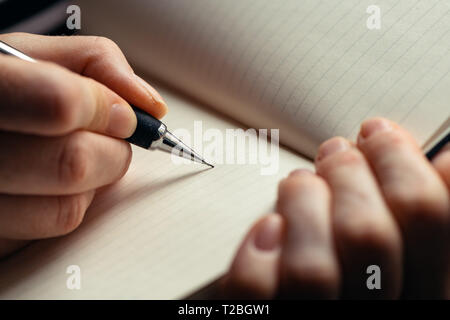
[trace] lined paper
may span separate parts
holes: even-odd
[[[281,128],[281,142],[312,158],[320,142],[332,136],[339,135],[354,138],[358,131],[360,122],[369,117],[386,116],[410,129],[422,145],[450,115],[448,104],[450,81],[450,2],[443,0],[382,0],[374,2],[369,0],[323,0],[285,1],[245,0],[217,1],[197,0],[186,2],[173,0],[165,1],[133,1],[125,8],[120,1],[108,1],[112,14],[103,12],[102,0],[94,3],[81,2],[87,8],[86,31],[99,32],[116,40],[127,53],[132,62],[174,86],[201,100],[249,126]],[[381,8],[381,30],[369,30],[366,25],[368,6],[374,4]],[[121,19],[134,21],[125,26],[110,23],[120,10]]]

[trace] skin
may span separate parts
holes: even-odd
[[[69,233],[78,227],[98,188],[115,182],[125,174],[131,160],[131,149],[128,143],[120,139],[130,136],[136,127],[136,117],[127,101],[136,105],[160,119],[167,111],[167,107],[160,95],[147,83],[135,75],[119,48],[109,39],[98,37],[49,37],[16,33],[0,35],[0,39],[39,61],[32,63],[0,54],[0,149],[8,152],[0,152],[0,257],[5,256],[32,240],[58,236]]]
[[[256,298],[322,298],[326,299],[351,298],[385,299],[408,298],[449,299],[450,259],[450,150],[448,146],[429,163],[410,134],[396,124],[386,119],[377,118],[365,121],[362,125],[356,145],[341,137],[332,138],[321,145],[315,163],[316,173],[303,170],[294,171],[279,184],[277,212],[268,215],[259,220],[247,235],[237,253],[228,273],[221,282],[221,294],[227,297]],[[374,264],[381,268],[381,290],[368,290],[366,286],[367,275],[366,268]]]
[[[316,173],[298,169],[280,182],[276,212],[263,217],[251,229],[243,241],[227,274],[220,283],[221,297],[244,298],[448,298],[450,277],[449,257],[450,199],[450,149],[443,150],[430,164],[409,133],[389,120],[378,118],[363,122],[356,144],[339,137],[324,142],[320,147],[316,161]],[[136,76],[117,46],[108,39],[96,37],[47,37],[24,34],[4,34],[0,38],[40,61],[37,65],[0,55],[0,149],[8,151],[0,153],[0,256],[6,256],[32,240],[59,236],[69,233],[78,227],[98,188],[117,181],[125,174],[131,159],[130,145],[122,140],[134,131],[137,121],[126,100],[160,118],[167,112],[167,107],[159,94],[148,84]],[[369,291],[366,287],[366,267],[375,264],[381,267],[382,290]]]

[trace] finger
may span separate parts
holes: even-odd
[[[444,257],[448,254],[448,244],[446,240],[448,231],[450,208],[448,191],[440,176],[423,154],[411,136],[404,129],[386,119],[376,118],[363,122],[358,140],[358,145],[367,159],[376,175],[385,199],[399,224],[405,241],[406,264],[404,292],[412,297],[426,297],[443,296],[445,269]]]
[[[330,192],[325,182],[319,177],[305,170],[295,171],[280,183],[278,197],[278,210],[285,219],[286,224],[285,231],[286,235],[284,239],[281,260],[281,296],[289,298],[305,298],[309,299],[322,298],[337,298],[339,293],[339,267],[333,244],[330,215]]]
[[[402,274],[401,269],[401,259],[402,253],[400,233],[394,220],[384,202],[380,191],[377,186],[376,181],[362,153],[355,148],[345,139],[337,137],[329,140],[321,145],[316,162],[317,173],[326,180],[331,189],[333,202],[333,211],[332,215],[335,237],[344,274],[343,285],[343,297],[348,298],[396,298],[399,294]],[[381,272],[378,277],[381,281],[378,286],[375,278],[370,278],[374,281],[368,287],[368,280],[372,266],[377,266]]]
[[[42,135],[61,135],[82,128],[122,138],[130,136],[135,131],[137,119],[129,104],[112,91],[103,85],[91,79],[78,75],[52,63],[32,63],[7,56],[0,56],[0,94],[2,98],[0,102],[0,129]]]
[[[5,150],[0,155],[0,193],[38,195],[58,195],[79,193],[109,184],[119,179],[125,174],[131,159],[131,149],[129,144],[124,141],[86,131],[78,131],[67,136],[61,137],[43,137],[31,136],[8,133],[0,133],[0,150]]]
[[[283,222],[280,216],[276,214],[270,214],[259,221],[249,232],[243,242],[235,257],[229,272],[225,277],[222,284],[225,297],[236,299],[268,299],[274,297],[278,286],[278,269],[281,241],[282,236]]]
[[[92,201],[95,191],[88,191],[87,192],[75,195],[61,196],[20,196],[0,195],[0,238],[19,240],[29,240],[53,237],[68,234],[77,228],[82,221],[86,210]]]
[[[445,183],[450,195],[450,143],[448,143],[434,158],[432,162],[434,167],[438,172]],[[446,283],[447,283],[445,291],[447,292],[447,295],[443,297],[448,300],[450,297],[450,250],[448,250],[447,257],[447,263],[446,261],[447,269],[447,279]],[[445,242],[449,244],[450,248],[450,229],[447,232],[447,239]],[[450,228],[450,222],[448,227]]]
[[[445,183],[447,187],[448,190],[450,190],[450,143],[446,143],[448,144],[436,155],[432,161],[433,164],[435,168],[438,172]]]
[[[157,91],[141,78],[135,75],[122,52],[114,42],[106,38],[93,36],[45,36],[22,33],[1,34],[0,39],[13,46],[36,59],[51,61],[63,66],[75,72],[96,80],[114,91],[130,103],[136,105],[159,119],[167,113],[167,105]]]

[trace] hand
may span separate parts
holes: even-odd
[[[261,219],[246,236],[223,283],[226,295],[236,298],[415,298],[449,298],[450,212],[450,150],[443,151],[430,163],[425,157],[414,140],[406,131],[390,121],[378,118],[363,122],[356,146],[344,138],[333,138],[322,144],[315,162],[316,174],[303,170],[294,171],[280,183],[276,214],[271,214]],[[381,273],[381,290],[369,290],[366,283],[373,270],[368,275],[367,268],[371,265],[379,266]]]
[[[144,109],[156,117],[162,117],[167,111],[166,105],[156,90],[136,76],[118,47],[109,39],[98,37],[47,37],[16,33],[0,35],[0,39],[38,60],[38,63],[30,63],[10,56],[0,55],[0,257],[6,255],[30,240],[57,236],[69,233],[79,225],[98,188],[116,181],[125,174],[131,159],[131,149],[128,143],[119,138],[130,137],[136,126],[136,117],[127,101]]]

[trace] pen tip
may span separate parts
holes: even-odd
[[[206,162],[207,161],[202,160],[203,164],[204,164],[212,168],[214,168],[214,165],[211,164]]]

